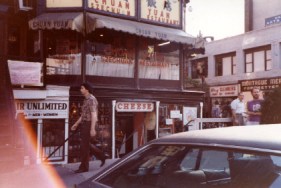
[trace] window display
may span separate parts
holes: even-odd
[[[114,77],[134,78],[135,54],[135,37],[124,33],[120,33],[112,31],[106,31],[101,30],[94,32],[92,39],[89,43],[90,52],[86,56],[86,75]]]
[[[170,80],[179,80],[179,72],[180,68],[179,57],[179,45],[168,41],[168,42],[150,39],[144,39],[140,41],[139,58],[139,78],[146,79]]]
[[[81,75],[81,52],[80,45],[79,47],[80,42],[77,37],[78,37],[77,34],[70,32],[67,33],[62,31],[57,33],[54,35],[51,33],[53,32],[47,33],[47,37],[46,42],[47,40],[47,52],[48,54],[46,60],[46,74],[49,75]]]

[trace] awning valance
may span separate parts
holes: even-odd
[[[75,30],[79,32],[83,32],[83,13],[79,12],[74,12],[72,13],[47,13],[40,15],[37,17],[29,21],[29,27],[34,30],[41,30],[39,29],[46,30],[57,29],[59,30],[64,29],[68,29]]]
[[[192,36],[181,30],[148,24],[127,20],[89,13],[87,13],[86,26],[86,30],[88,34],[96,29],[103,28],[111,29],[136,35],[146,37],[153,38],[166,41],[170,41],[187,44],[194,45],[196,38]],[[34,30],[43,29],[41,30],[50,29],[68,29],[75,30],[79,32],[84,33],[84,28],[83,13],[79,12],[73,13],[46,13],[39,16],[29,21],[29,27]]]
[[[91,13],[87,13],[87,31],[89,32],[93,31],[97,28],[106,28],[115,30],[146,37],[153,38],[161,40],[170,41],[187,44],[192,44],[192,46],[195,42],[195,37],[192,36],[183,31],[178,29],[174,29],[161,26],[157,26],[133,21],[121,19],[110,17],[99,15]]]

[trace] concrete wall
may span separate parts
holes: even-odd
[[[237,83],[238,80],[253,79],[260,78],[281,76],[281,50],[280,46],[281,40],[281,24],[279,25],[275,25],[258,30],[235,36],[224,39],[211,42],[205,44],[205,55],[200,57],[208,57],[208,76],[205,81],[210,85],[219,85],[232,84]],[[249,73],[246,74],[245,71],[244,50],[257,47],[264,46],[267,45],[271,45],[272,55],[271,53],[273,68],[269,71],[264,71]],[[215,56],[221,54],[229,53],[230,52],[236,52],[237,66],[237,75],[221,76],[215,76]]]

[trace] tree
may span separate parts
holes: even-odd
[[[264,101],[262,105],[261,112],[262,113],[261,120],[261,124],[272,124],[281,123],[281,88],[276,88],[266,96]]]

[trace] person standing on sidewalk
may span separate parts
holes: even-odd
[[[259,98],[260,96],[260,89],[258,87],[254,87],[251,92],[252,96],[253,96],[253,100],[249,101],[248,101],[247,105],[247,109],[248,119],[247,125],[258,125],[260,124],[261,116],[261,109],[263,101],[263,100]]]
[[[78,170],[74,172],[77,173],[85,172],[89,171],[89,162],[90,148],[91,150],[90,143],[91,137],[97,136],[96,135],[96,125],[98,118],[98,102],[96,98],[90,93],[90,89],[91,89],[90,85],[86,83],[82,83],[84,84],[81,84],[80,91],[85,98],[82,107],[81,112],[81,116],[71,128],[72,131],[75,131],[80,124],[80,129],[81,133],[80,135],[81,139],[80,144],[80,157],[81,163]],[[106,156],[97,148],[94,149],[93,153],[97,158],[101,160],[101,166],[103,166],[105,162]]]
[[[240,125],[245,125],[244,117],[245,109],[244,99],[244,95],[241,91],[238,95],[238,98],[232,101],[231,104],[232,113],[233,123],[234,127],[235,125],[242,126]]]

